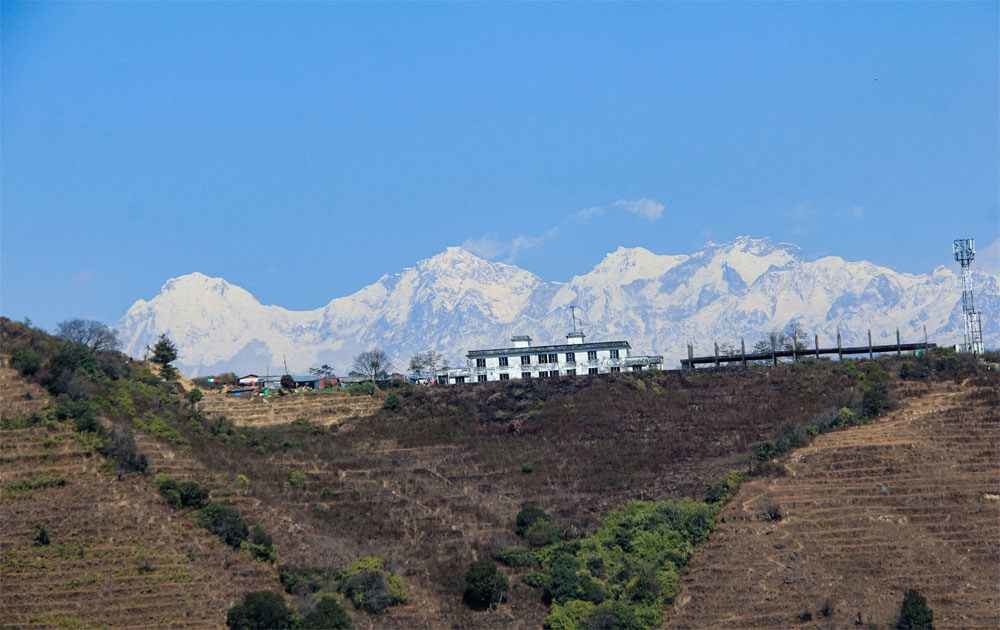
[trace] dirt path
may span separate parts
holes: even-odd
[[[819,436],[810,446],[795,451],[785,460],[788,476],[748,481],[722,516],[723,521],[705,549],[696,554],[666,627],[674,628],[753,628],[886,626],[894,621],[904,590],[915,587],[927,596],[939,628],[1000,628],[1000,458],[1000,413],[980,389],[935,385],[927,393],[907,400],[899,409],[873,424]],[[784,516],[778,521],[763,520],[764,505],[777,505]]]

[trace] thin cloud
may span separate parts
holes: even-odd
[[[622,211],[649,221],[658,221],[663,215],[666,206],[657,200],[648,198],[642,198],[634,200],[619,200],[605,206],[588,207],[574,212],[559,223],[539,234],[532,235],[526,234],[517,235],[508,240],[499,238],[494,234],[488,234],[475,238],[468,239],[462,244],[463,248],[483,258],[513,263],[525,251],[539,247],[558,237],[564,225],[571,222],[586,224],[593,219],[607,214],[611,211]]]
[[[559,231],[559,227],[553,227],[539,235],[518,235],[508,240],[501,240],[492,235],[485,235],[479,238],[466,240],[462,245],[463,248],[481,257],[492,260],[502,260],[508,263],[513,263],[525,251],[539,247],[557,236]]]
[[[665,209],[665,205],[657,200],[646,198],[642,198],[637,200],[619,200],[613,203],[612,206],[650,221],[655,221],[661,218]]]
[[[502,242],[493,235],[485,235],[481,237],[473,239],[468,239],[462,243],[461,247],[483,258],[492,260],[500,257],[509,247],[509,243]]]

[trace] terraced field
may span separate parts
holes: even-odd
[[[686,376],[663,374],[641,381],[632,378],[530,383],[521,387],[430,388],[403,397],[399,413],[381,412],[313,433],[308,427],[286,425],[261,428],[257,448],[231,439],[223,446],[194,444],[195,457],[207,470],[246,475],[261,506],[292,519],[295,528],[247,508],[252,517],[266,519],[284,563],[314,566],[342,566],[359,555],[372,553],[389,558],[423,602],[419,607],[393,609],[377,622],[378,627],[539,628],[547,608],[536,592],[516,581],[509,603],[493,614],[474,613],[461,604],[462,575],[472,560],[489,555],[497,547],[520,543],[513,533],[513,519],[523,501],[537,501],[568,526],[584,532],[609,510],[632,498],[701,496],[706,485],[733,467],[743,466],[750,443],[772,435],[782,425],[837,405],[844,388],[836,375],[818,378],[789,369],[765,373]],[[760,394],[740,402],[747,391]],[[290,483],[293,474],[301,474],[300,482]]]
[[[696,555],[667,627],[677,628],[891,627],[906,589],[915,588],[928,598],[938,628],[1000,628],[1000,380],[995,377],[972,388],[939,383],[874,424],[819,436],[811,446],[794,451],[786,460],[788,476],[745,483],[706,548]],[[780,508],[781,520],[763,520],[762,515],[771,505]]]
[[[246,590],[280,590],[272,568],[231,550],[205,531],[195,526],[187,515],[172,510],[159,498],[148,479],[136,475],[117,478],[112,467],[79,439],[80,435],[64,424],[0,430],[0,627],[173,627],[206,628],[223,626],[228,607]],[[5,419],[23,415],[24,405],[9,405],[6,398],[1,406]],[[20,380],[7,369],[0,369],[0,374],[15,391]],[[44,527],[49,538],[48,545],[35,545],[38,527]],[[48,399],[39,389],[35,407],[42,407]]]
[[[378,410],[382,403],[381,399],[368,396],[353,396],[343,392],[298,393],[282,396],[244,398],[231,396],[209,391],[199,407],[204,414],[224,416],[239,426],[265,426],[290,423],[300,418],[321,425],[332,425],[351,417],[369,416]]]

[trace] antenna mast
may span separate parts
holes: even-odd
[[[975,310],[971,269],[971,265],[975,258],[975,241],[971,238],[956,239],[953,244],[954,257],[961,267],[963,284],[962,305],[965,318],[964,345],[963,350],[978,355],[984,351],[980,313]]]
[[[571,305],[572,328],[572,332],[575,333],[577,332],[577,327],[576,323],[575,310],[580,307],[575,305]]]

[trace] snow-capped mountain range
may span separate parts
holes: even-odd
[[[167,333],[179,346],[178,368],[190,376],[233,371],[274,373],[285,359],[293,372],[325,363],[346,374],[357,352],[377,346],[388,352],[397,371],[405,371],[412,354],[434,348],[454,365],[463,364],[468,349],[508,346],[511,335],[528,333],[536,343],[560,343],[570,328],[572,304],[589,340],[629,339],[635,352],[662,354],[672,366],[686,353],[686,343],[694,342],[696,354],[711,354],[713,341],[736,344],[745,336],[748,349],[769,331],[783,329],[793,321],[828,344],[840,329],[845,344],[866,342],[869,327],[877,343],[894,341],[897,327],[905,341],[923,340],[925,326],[929,340],[948,345],[962,340],[961,278],[956,270],[941,266],[927,274],[906,274],[865,261],[849,261],[833,256],[806,261],[795,246],[744,236],[726,244],[710,244],[691,254],[659,255],[642,248],[620,248],[609,254],[593,269],[566,282],[548,281],[515,266],[486,260],[456,246],[314,310],[296,311],[261,303],[250,292],[223,279],[192,273],[168,280],[153,299],[136,301],[117,324],[127,352],[139,357],[160,333]],[[975,273],[975,288],[987,347],[1000,346],[1000,274]]]

